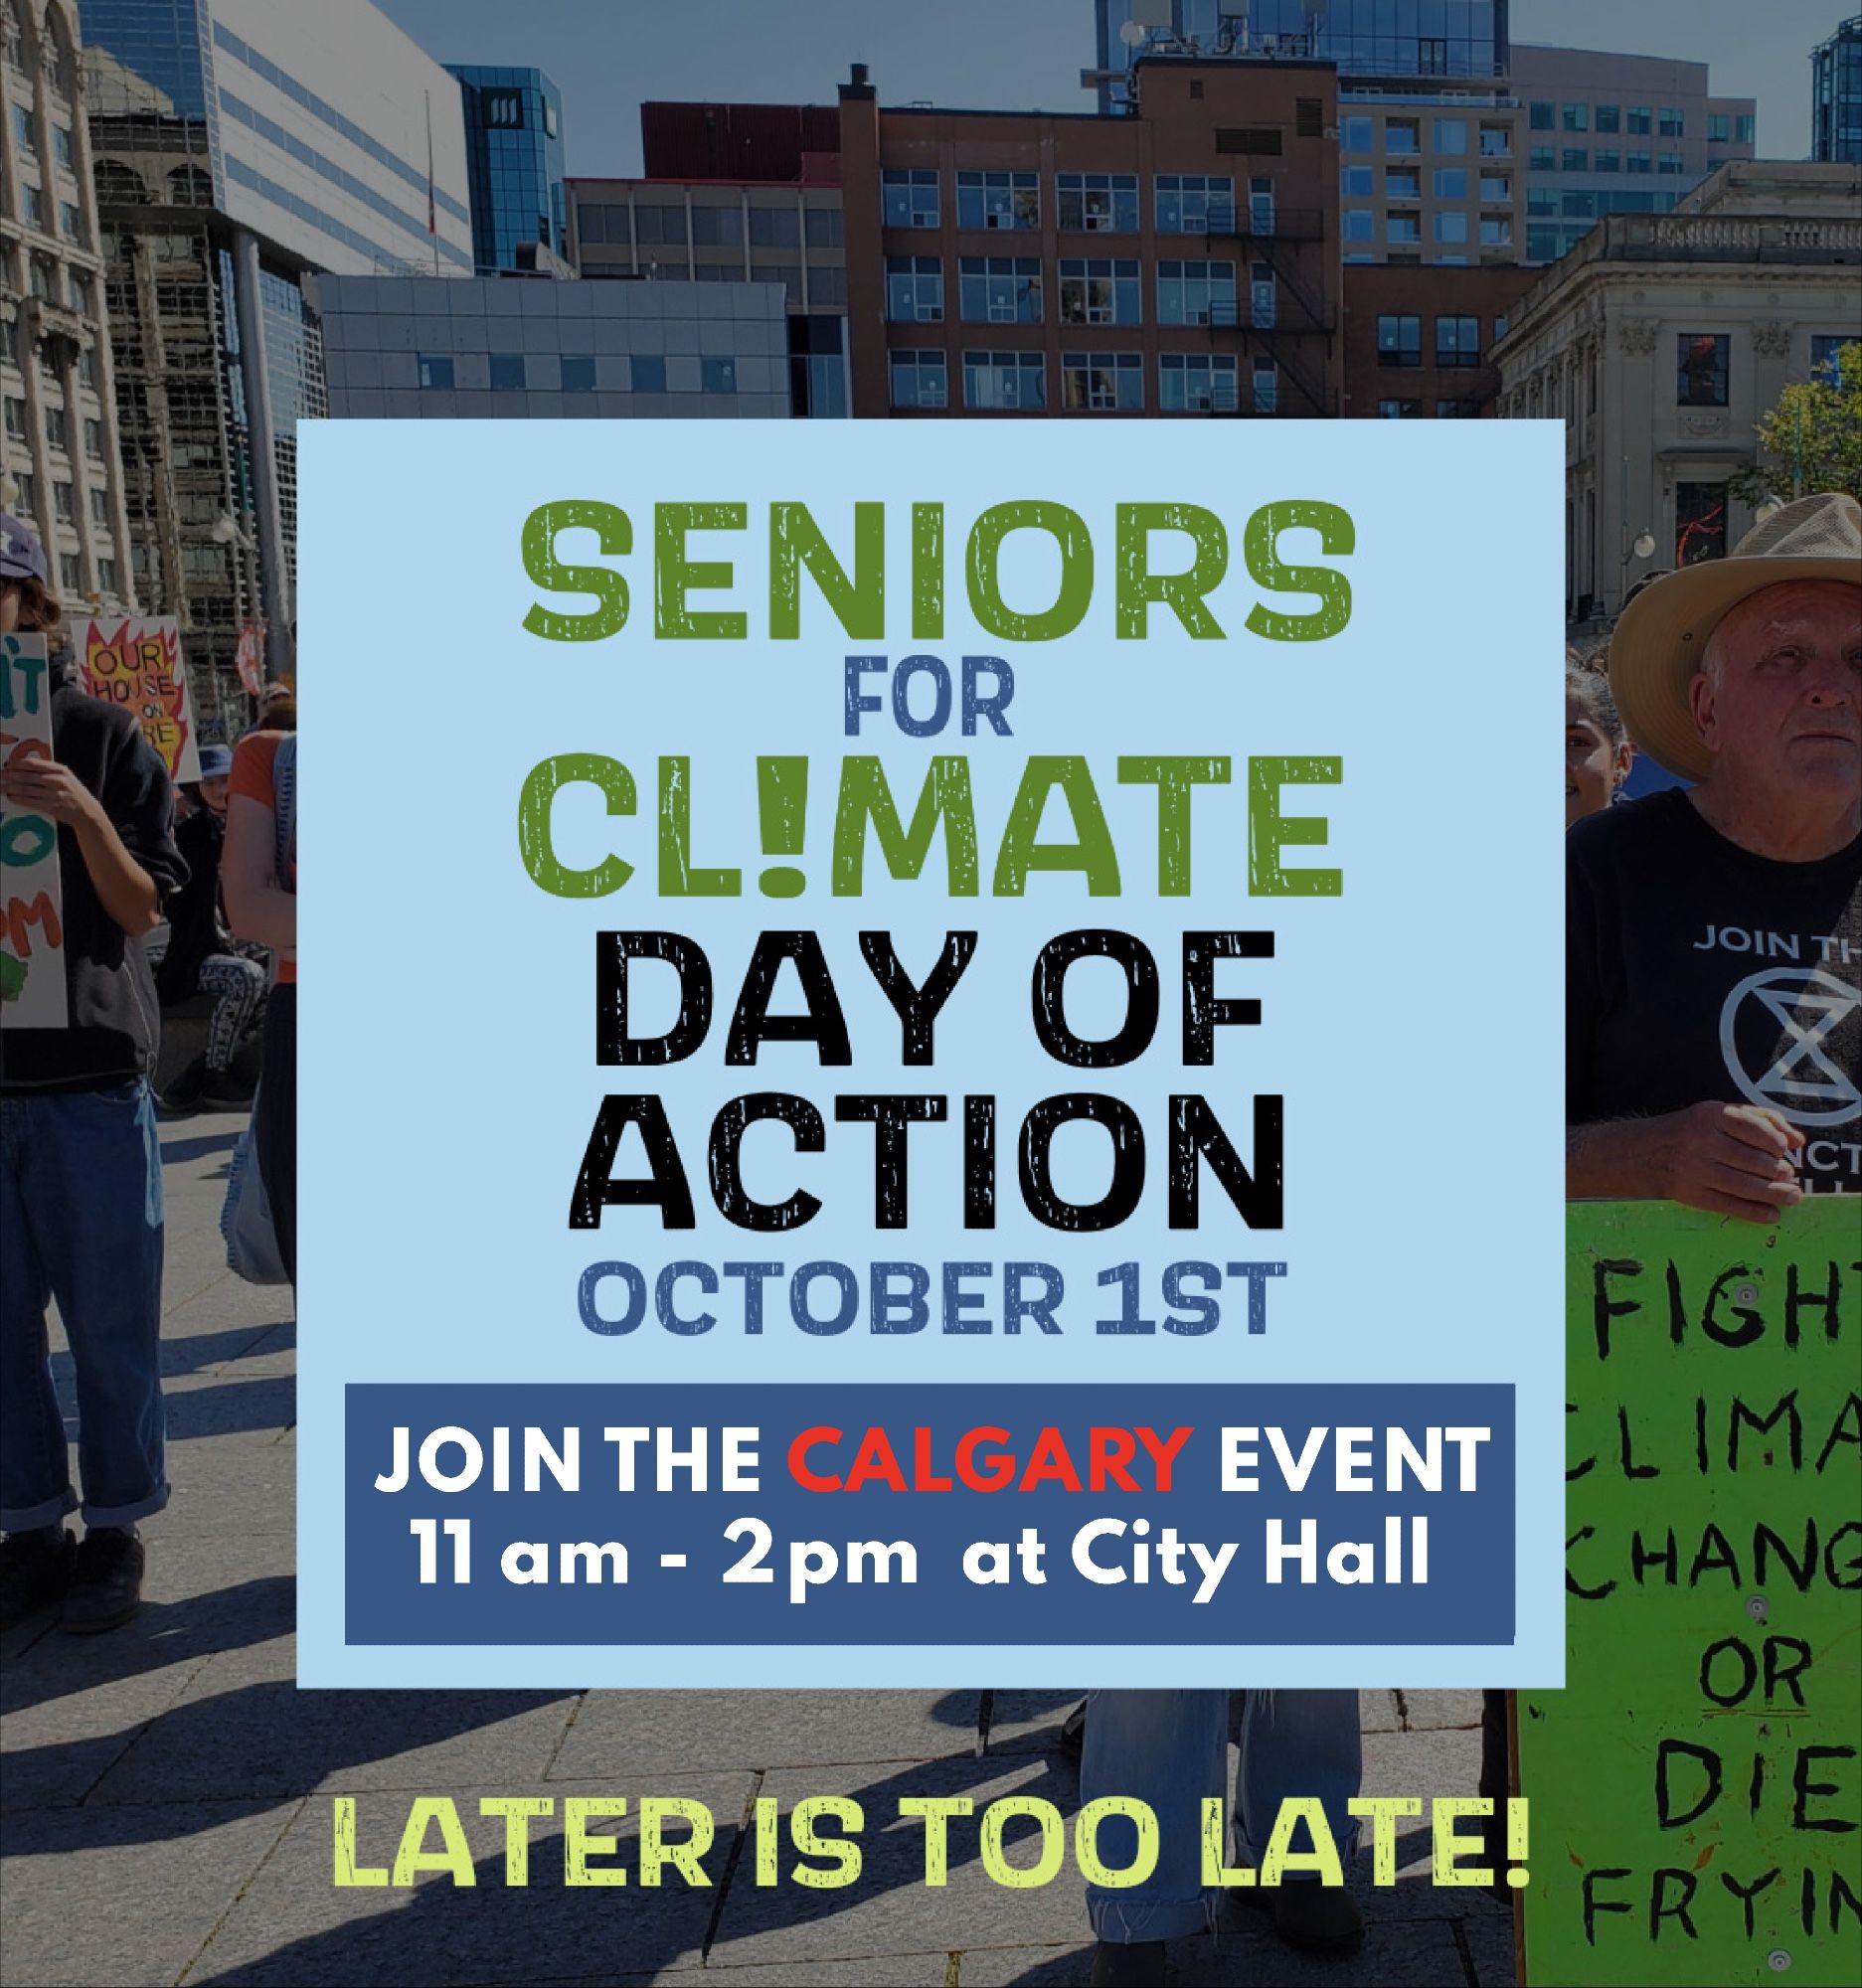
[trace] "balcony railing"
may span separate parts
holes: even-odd
[[[1269,203],[1210,201],[1207,211],[1207,233],[1212,236],[1251,240],[1316,241],[1325,239],[1324,212],[1320,209],[1291,209]]]

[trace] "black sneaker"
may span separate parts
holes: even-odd
[[[139,1611],[145,1560],[143,1544],[133,1532],[112,1528],[91,1528],[78,1547],[75,1566],[62,1612],[61,1627],[68,1633],[98,1633],[120,1626]]]
[[[1270,1915],[1277,1938],[1287,1947],[1314,1955],[1336,1957],[1356,1951],[1364,1943],[1365,1927],[1361,1909],[1349,1891],[1312,1880],[1301,1880],[1270,1887],[1236,1888],[1230,1896],[1244,1905]]]
[[[71,1579],[76,1545],[71,1533],[61,1526],[13,1533],[0,1540],[0,1630],[10,1629],[44,1605],[64,1595]]]
[[[1100,1940],[1096,1946],[1090,1981],[1093,1988],[1162,1988],[1165,1979],[1166,1947],[1162,1940],[1122,1943]]]
[[[222,1070],[208,1070],[205,1074],[200,1093],[200,1102],[209,1109],[239,1109],[251,1105],[256,1085],[251,1080],[243,1078],[230,1068]]]

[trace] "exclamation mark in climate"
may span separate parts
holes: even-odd
[[[804,756],[759,756],[758,761],[759,805],[762,846],[766,855],[799,857],[803,852],[809,763]],[[759,884],[763,895],[773,898],[794,898],[804,893],[806,879],[801,869],[778,863],[762,871]]]
[[[1530,1882],[1527,1868],[1529,1828],[1528,1801],[1524,1798],[1509,1798],[1506,1804],[1508,1870],[1505,1877],[1508,1886],[1515,1889],[1524,1888]]]

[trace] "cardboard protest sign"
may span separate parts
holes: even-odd
[[[408,896],[383,884],[384,847],[417,866],[421,924],[473,966],[397,1058],[398,1137],[358,1150],[340,1077],[380,1039],[366,980],[333,972],[303,1009],[298,1146],[305,1304],[300,1680],[311,1685],[590,1684],[1035,1685],[1082,1674],[1104,1686],[1544,1684],[1562,1662],[1561,931],[1562,824],[1501,755],[1476,756],[1449,812],[1416,769],[1439,752],[1441,709],[1405,667],[1425,601],[1432,669],[1481,684],[1483,724],[1549,741],[1562,716],[1558,641],[1492,668],[1494,627],[1560,625],[1560,442],[1542,423],[1019,423],[736,425],[723,452],[710,428],[636,420],[619,455],[602,423],[307,423],[301,436],[303,637],[312,649],[362,620],[385,655],[448,654],[463,680],[423,719],[420,779],[383,780],[368,728],[351,727],[317,776],[337,802],[302,813],[321,881],[298,908],[306,956],[406,955]],[[1505,1073],[1505,1165],[1466,1165],[1467,1121],[1439,1098],[1468,1072]],[[1508,521],[1470,564],[1459,519],[1468,487],[1508,493]],[[1392,1183],[1452,1183],[1452,1238],[1431,1241],[1430,1197]]]
[[[81,654],[85,686],[94,695],[132,710],[173,780],[181,783],[200,779],[197,730],[177,622],[172,616],[128,618],[113,624],[90,618],[86,625]]]
[[[63,933],[63,907],[57,825],[46,816],[16,807],[0,792],[0,1027],[63,1028],[69,1021]],[[0,637],[0,766],[33,756],[52,757],[51,680],[45,636],[10,633]]]
[[[1560,1693],[1520,1692],[1516,1709],[1517,1776],[1529,1804],[1532,1852],[1523,1915],[1525,1978],[1530,1984],[1710,1984],[1787,1979],[1817,1987],[1855,1981],[1862,1895],[1862,1614],[1857,1591],[1862,1407],[1855,1392],[1862,1317],[1862,1237],[1853,1196],[1810,1199],[1770,1232],[1661,1204],[1581,1204],[1571,1210],[1569,1259],[1568,1685]]]

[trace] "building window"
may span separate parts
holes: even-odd
[[[1139,224],[1138,185],[1135,174],[1102,174],[1063,173],[1057,175],[1058,225],[1062,231],[1085,232],[1137,233]]]
[[[60,205],[60,231],[67,239],[75,243],[83,243],[83,226],[81,210],[76,204],[63,201]]]
[[[1750,145],[1756,141],[1756,116],[1752,113],[1735,114],[1734,125],[1734,139],[1737,143]]]
[[[944,313],[942,264],[936,256],[887,256],[888,316],[893,321],[936,322],[942,320]]]
[[[54,153],[57,164],[75,172],[76,168],[74,136],[72,126],[55,122],[53,126]]]
[[[894,408],[944,409],[947,405],[947,360],[942,350],[894,350],[889,356],[890,402]]]
[[[1594,127],[1599,133],[1615,133],[1621,129],[1620,107],[1612,103],[1600,103],[1595,106]]]
[[[419,384],[422,389],[451,390],[454,385],[454,367],[452,357],[443,355],[420,355],[418,360]]]
[[[1063,356],[1063,409],[1067,412],[1141,412],[1144,406],[1144,357],[1138,353],[1068,353]]]
[[[27,439],[27,419],[26,405],[23,398],[7,395],[4,399],[4,431],[7,436],[19,440]]]
[[[808,273],[809,299],[812,306],[845,306],[847,302],[847,270],[841,266],[810,266]]]
[[[1724,483],[1677,482],[1675,489],[1675,568],[1680,568],[1725,556],[1727,543],[1727,492]]]
[[[1529,217],[1554,216],[1558,211],[1560,195],[1553,186],[1529,186],[1527,194],[1527,212]]]
[[[1378,416],[1384,418],[1414,418],[1420,416],[1421,403],[1414,399],[1401,399],[1391,398],[1378,401]]]
[[[1685,117],[1683,109],[1674,107],[1664,107],[1660,112],[1659,135],[1668,138],[1678,138],[1685,135]]]
[[[583,393],[595,391],[595,364],[592,355],[564,354],[561,358],[561,389],[566,393]]]
[[[1479,133],[1479,156],[1488,159],[1503,159],[1511,157],[1511,132],[1509,126],[1482,123]]]
[[[684,206],[656,205],[641,205],[635,209],[634,221],[637,244],[643,247],[675,246],[684,247],[687,243],[687,218]]]
[[[1041,262],[1035,257],[988,256],[964,256],[959,263],[961,318],[968,322],[1040,322],[1043,312]]]
[[[578,206],[577,221],[579,240],[585,244],[627,246],[632,239],[630,210],[624,205],[586,203]]]
[[[1645,106],[1631,106],[1627,109],[1625,128],[1630,135],[1646,135],[1652,133],[1653,123],[1652,110]]]
[[[1436,405],[1436,418],[1477,418],[1479,412],[1478,404],[1470,399],[1439,400]]]
[[[630,384],[632,393],[662,395],[667,392],[666,360],[663,356],[634,355],[630,362]]]
[[[1349,115],[1340,120],[1340,150],[1345,153],[1371,153],[1374,148],[1374,121],[1369,115]]]
[[[1396,200],[1416,200],[1421,198],[1420,170],[1414,168],[1400,168],[1392,167],[1386,169],[1386,198]]]
[[[1584,148],[1565,148],[1562,154],[1561,169],[1567,173],[1586,173],[1589,169],[1589,154]]]
[[[61,407],[48,407],[44,414],[46,438],[49,446],[69,453],[67,412]]]
[[[60,570],[63,587],[68,596],[76,596],[82,591],[82,565],[77,555],[63,552],[60,557]]]
[[[98,560],[97,569],[100,591],[106,596],[113,597],[117,595],[118,580],[116,562],[112,558],[105,557]]]
[[[800,247],[800,225],[797,211],[791,207],[771,208],[752,207],[749,216],[749,241],[752,248],[793,248]]]
[[[1039,176],[1030,172],[957,172],[958,226],[965,229],[1036,230],[1040,227]]]
[[[16,150],[24,157],[36,157],[32,111],[28,106],[15,101],[10,105]]]
[[[26,518],[33,518],[38,510],[36,478],[32,471],[18,470],[14,473],[18,491],[17,505],[19,514]]]
[[[1588,103],[1567,103],[1562,106],[1561,129],[1570,132],[1584,132],[1590,128],[1590,107]]]
[[[1460,210],[1444,210],[1434,214],[1434,239],[1436,243],[1448,245],[1465,244],[1468,239],[1467,214]]]
[[[75,523],[77,517],[74,486],[70,480],[53,478],[54,517],[61,522]]]
[[[1653,166],[1653,155],[1647,151],[1630,150],[1625,154],[1624,168],[1627,172],[1644,174],[1651,173]]]
[[[525,360],[523,354],[492,353],[489,357],[489,384],[492,391],[523,391],[527,384]]]
[[[96,525],[107,526],[109,521],[107,493],[101,487],[91,486],[88,492],[88,505],[90,520]]]
[[[939,174],[934,170],[919,169],[886,169],[882,174],[885,225],[894,228],[934,229],[940,226]]]
[[[716,356],[703,356],[700,361],[700,387],[705,394],[734,395],[737,391],[736,360],[730,357]]]
[[[1487,203],[1508,203],[1511,198],[1511,182],[1509,176],[1482,173],[1479,178],[1478,188],[1480,201]]]
[[[41,189],[35,183],[23,181],[20,187],[23,215],[26,222],[36,228],[43,229],[45,225],[45,207]]]
[[[1561,253],[1559,230],[1555,227],[1528,226],[1526,259],[1530,263],[1556,261]]]
[[[1340,185],[1341,196],[1347,198],[1364,198],[1373,196],[1375,191],[1374,168],[1369,166],[1346,166],[1341,168]]]
[[[973,410],[1040,410],[1046,407],[1044,355],[1035,352],[967,351],[963,354],[965,406]]]
[[[1233,355],[1162,353],[1159,358],[1160,378],[1160,409],[1165,412],[1188,413],[1234,413],[1239,405],[1238,369]]]
[[[1237,320],[1236,270],[1233,262],[1160,260],[1157,265],[1157,306],[1159,324],[1235,324]]]
[[[1417,74],[1427,76],[1442,76],[1448,74],[1448,43],[1444,37],[1425,37],[1417,40]]]
[[[843,213],[839,207],[810,207],[803,210],[803,233],[805,246],[810,248],[841,248],[844,243]]]
[[[1495,345],[1506,336],[1508,320],[1506,314],[1496,314],[1493,321],[1493,340]]]
[[[1845,344],[1858,342],[1854,336],[1846,334],[1831,335],[1813,335],[1810,340],[1810,369],[1812,376],[1822,379],[1833,385],[1841,385],[1842,373],[1840,362],[1841,350]]]
[[[1542,101],[1535,101],[1530,104],[1529,113],[1529,125],[1532,130],[1552,130],[1556,128],[1556,106],[1552,102]]]
[[[1621,169],[1621,155],[1615,149],[1600,149],[1594,153],[1594,170],[1599,173],[1615,173]]]
[[[1379,315],[1377,322],[1379,367],[1418,367],[1422,363],[1421,316],[1408,314]]]
[[[1709,143],[1725,143],[1729,141],[1731,120],[1729,113],[1718,113],[1708,112],[1706,120],[1706,135]]]
[[[1387,211],[1385,218],[1385,230],[1387,243],[1394,245],[1403,244],[1421,244],[1421,229],[1420,216],[1415,214]]]
[[[1681,334],[1677,338],[1677,407],[1722,408],[1728,406],[1728,387],[1730,336],[1726,334]]]
[[[1592,193],[1580,191],[1566,191],[1562,197],[1562,213],[1567,218],[1595,218],[1599,196]]]
[[[1483,217],[1479,221],[1478,239],[1481,247],[1508,247],[1512,242],[1511,220],[1507,217]]]
[[[1680,151],[1665,151],[1658,156],[1658,169],[1660,173],[1678,175],[1685,171],[1685,157]]]
[[[1479,318],[1472,315],[1443,315],[1436,318],[1436,363],[1439,368],[1474,367],[1480,363]]]
[[[1347,209],[1342,211],[1341,218],[1342,237],[1346,241],[1373,241],[1375,236],[1375,219],[1373,211],[1362,209]]]
[[[100,460],[103,455],[103,439],[100,419],[94,417],[85,417],[83,424],[84,444],[86,455]]]
[[[1433,123],[1433,150],[1439,155],[1464,155],[1467,150],[1467,124],[1463,119],[1436,119]]]
[[[1463,168],[1437,168],[1433,175],[1434,194],[1437,199],[1459,201],[1467,198],[1467,171]]]
[[[1277,413],[1279,404],[1278,387],[1278,367],[1271,359],[1257,357],[1254,362],[1252,379],[1255,411],[1260,414],[1270,415]]]
[[[1536,173],[1556,171],[1558,162],[1556,149],[1551,147],[1535,147],[1529,151],[1529,171]]]
[[[1136,259],[1087,258],[1063,258],[1060,263],[1060,321],[1064,324],[1109,323],[1136,324],[1142,321],[1140,269]]]
[[[1420,119],[1390,118],[1385,124],[1385,148],[1387,156],[1416,156],[1420,154]]]
[[[692,246],[709,247],[742,247],[744,239],[744,219],[742,211],[736,207],[695,206],[690,217]]]
[[[1233,177],[1158,174],[1154,184],[1155,224],[1158,233],[1201,234],[1235,225]]]

